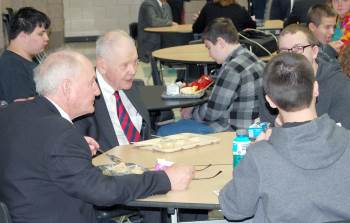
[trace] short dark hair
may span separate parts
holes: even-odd
[[[213,20],[208,24],[204,31],[202,35],[202,40],[207,40],[213,43],[214,45],[217,41],[217,38],[221,37],[222,38],[228,43],[237,43],[238,41],[238,32],[231,19],[221,17]]]
[[[279,36],[279,39],[285,35],[288,34],[294,34],[298,32],[302,32],[306,37],[309,44],[316,46],[319,46],[320,42],[319,41],[314,35],[305,25],[299,24],[292,24],[290,25],[289,25],[282,30]]]
[[[24,7],[20,9],[19,9],[10,21],[10,25],[9,38],[11,40],[15,39],[19,34],[22,31],[28,34],[32,33],[37,26],[46,28],[47,30],[50,26],[51,22],[47,15],[42,12],[35,9],[31,7]]]
[[[317,26],[319,26],[321,23],[322,18],[332,17],[336,17],[337,15],[336,11],[331,7],[326,4],[317,4],[315,5],[314,5],[309,9],[307,17],[307,24],[312,23],[313,23]]]
[[[295,53],[280,53],[271,59],[266,66],[263,78],[263,86],[266,93],[279,108],[288,112],[298,111],[305,108],[309,107],[312,101],[313,95],[313,87],[315,80],[314,70],[310,62],[303,55]]]

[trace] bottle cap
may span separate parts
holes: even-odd
[[[244,136],[248,135],[248,134],[246,129],[239,129],[236,131],[236,135],[239,136]]]

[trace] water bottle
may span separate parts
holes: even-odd
[[[233,153],[233,164],[234,168],[238,165],[241,159],[243,159],[244,155],[246,154],[246,150],[249,145],[251,142],[248,136],[248,134],[246,130],[245,129],[241,129],[236,131],[236,136],[233,141],[233,149],[232,147]]]

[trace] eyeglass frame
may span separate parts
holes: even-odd
[[[299,46],[297,45],[292,47],[292,48],[280,50],[279,48],[278,53],[285,52],[301,53],[304,53],[305,48],[310,47],[318,46],[315,44],[310,44],[303,46]],[[295,49],[297,50],[293,50],[293,48]]]
[[[349,0],[332,0],[332,2],[335,2],[339,4],[341,2],[347,2]]]

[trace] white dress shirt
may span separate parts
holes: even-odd
[[[125,145],[129,144],[128,140],[122,128],[117,114],[116,103],[116,99],[114,95],[115,91],[103,78],[97,69],[96,74],[102,95],[105,101],[110,118],[118,141],[119,145]],[[125,108],[129,115],[131,120],[135,127],[140,133],[142,125],[142,117],[125,94],[123,90],[118,90],[122,102]]]
[[[73,124],[71,119],[67,113],[58,105],[53,101],[46,97],[46,99],[48,99],[55,107],[59,112],[62,117],[67,120]]]
[[[159,0],[157,0],[157,1],[161,8],[162,8],[163,3]]]

